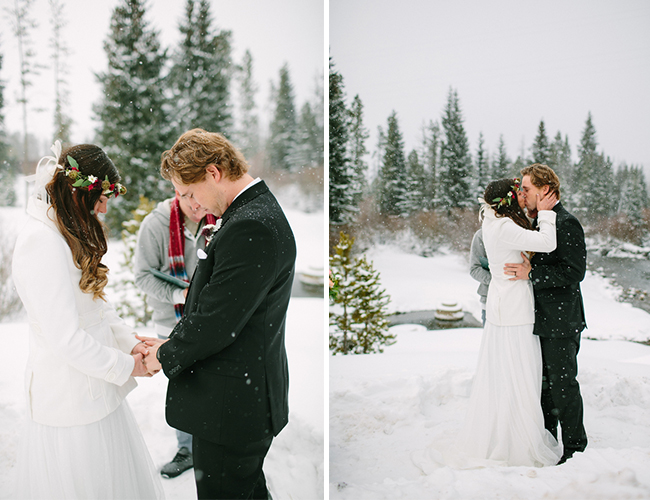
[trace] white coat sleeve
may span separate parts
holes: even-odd
[[[73,286],[78,287],[78,283],[72,283],[69,267],[72,263],[70,250],[65,241],[61,236],[48,229],[44,229],[18,239],[13,263],[14,280],[29,317],[34,332],[51,350],[53,356],[59,357],[72,367],[88,375],[121,386],[129,379],[134,367],[134,360],[131,355],[100,343],[80,327],[78,311]]]
[[[111,304],[107,302],[104,305],[104,310],[114,337],[120,349],[124,352],[130,354],[134,346],[140,342],[135,336],[135,331],[129,326],[125,322],[118,314],[117,312]]]
[[[504,225],[499,240],[499,244],[507,248],[524,251],[543,252],[548,253],[554,251],[557,245],[556,220],[557,214],[551,210],[545,210],[538,213],[538,217],[539,231],[528,230],[516,224],[512,219],[508,219]]]

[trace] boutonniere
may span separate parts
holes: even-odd
[[[215,224],[208,224],[204,226],[201,233],[204,237],[206,241],[206,247],[210,242],[214,235],[220,228],[222,224],[222,218],[217,219]]]

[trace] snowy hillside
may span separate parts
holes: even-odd
[[[616,301],[616,291],[601,277],[589,274],[582,285],[589,329],[584,332],[579,357],[579,379],[585,404],[585,425],[589,439],[588,449],[561,466],[538,469],[529,467],[503,467],[469,470],[453,469],[441,463],[440,452],[453,445],[454,436],[463,421],[483,330],[471,328],[428,332],[422,326],[404,325],[392,327],[398,341],[380,355],[330,356],[330,498],[339,499],[591,499],[650,498],[650,346],[619,339],[650,340],[650,314]],[[392,298],[391,311],[432,310],[444,300],[453,299],[480,319],[477,284],[469,275],[467,261],[456,255],[441,255],[431,258],[408,255],[389,246],[371,249],[368,255],[381,274],[382,282]]]

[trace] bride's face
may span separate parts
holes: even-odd
[[[96,216],[101,213],[102,214],[108,213],[107,212],[107,205],[109,198],[106,196],[102,194],[94,206],[94,213]]]
[[[521,209],[524,210],[526,206],[525,203],[525,198],[521,189],[515,191],[517,201]]]

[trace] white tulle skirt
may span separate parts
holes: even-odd
[[[55,427],[39,424],[28,419],[18,454],[17,498],[25,499],[163,499],[164,495],[159,475],[155,469],[140,430],[130,409],[125,400],[116,410],[100,421],[88,425],[68,427]]]
[[[533,325],[498,326],[486,321],[479,354],[477,369],[473,382],[467,415],[457,441],[457,456],[461,464],[467,467],[497,465],[520,466],[534,466],[538,467],[556,464],[561,455],[561,450],[556,440],[545,428],[540,402],[542,377],[542,362],[539,338],[533,334]]]

